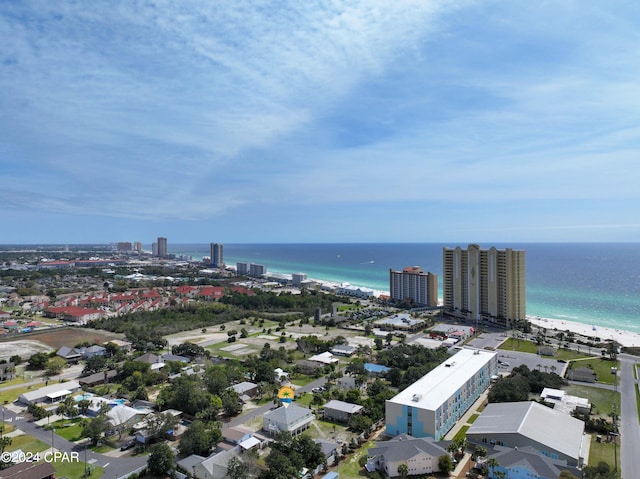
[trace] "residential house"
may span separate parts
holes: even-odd
[[[261,444],[261,440],[253,435],[253,431],[243,426],[236,426],[232,427],[229,427],[223,430],[223,439],[227,442],[235,446],[240,446],[244,450],[249,450]]]
[[[192,360],[188,357],[179,355],[175,355],[170,353],[166,353],[161,356],[162,362],[169,362],[169,361],[185,363],[188,363]]]
[[[155,354],[151,353],[146,353],[134,359],[136,361],[137,361],[149,364],[151,368],[151,370],[155,370],[163,368],[166,364],[163,362],[161,357]]]
[[[314,375],[324,369],[324,364],[308,360],[300,360],[296,362],[296,367],[298,371],[302,374],[310,375]]]
[[[342,401],[336,400],[332,400],[324,405],[324,419],[347,423],[353,415],[362,413],[363,406]]]
[[[92,345],[92,346],[85,348],[78,349],[82,353],[83,359],[87,359],[98,356],[107,356],[107,349],[102,346],[96,345]]]
[[[78,381],[74,380],[70,380],[70,381],[52,384],[36,390],[27,391],[19,395],[18,400],[21,403],[27,405],[41,403],[53,403],[59,401],[81,389]]]
[[[104,384],[116,378],[117,376],[117,370],[110,370],[108,371],[103,371],[92,374],[78,379],[78,381],[83,387],[87,387],[91,388],[101,384]]]
[[[129,353],[132,349],[132,344],[131,342],[115,339],[111,340],[107,342],[110,343],[118,347],[123,351]]]
[[[585,367],[576,368],[568,369],[566,375],[567,379],[572,380],[584,382],[593,383],[597,381],[597,375],[593,369]]]
[[[398,471],[398,466],[406,464],[410,476],[424,475],[439,472],[438,462],[440,457],[448,453],[443,447],[432,438],[415,438],[409,435],[402,434],[388,441],[376,441],[376,446],[368,449],[368,459],[366,467],[368,471],[378,470],[390,478],[402,476]]]
[[[314,413],[310,409],[298,406],[294,404],[290,404],[287,408],[283,406],[276,409],[268,411],[263,417],[263,430],[272,435],[285,431],[295,435],[299,434],[308,428],[310,424],[315,418]]]
[[[339,444],[335,442],[326,440],[324,439],[319,438],[312,440],[319,445],[326,460],[326,463],[329,465],[335,464],[339,456],[338,447],[339,449]],[[318,467],[321,468],[322,464]],[[318,470],[316,473],[320,472]]]
[[[365,363],[364,366],[365,370],[370,374],[374,376],[380,377],[387,373],[390,369],[389,367],[372,363]]]
[[[286,372],[280,368],[273,369],[276,376],[276,380],[280,383],[288,382],[290,375],[288,372]]]
[[[327,351],[310,357],[309,360],[310,361],[321,363],[325,365],[326,365],[332,364],[340,362],[338,358],[334,358],[332,353]]]
[[[257,384],[245,381],[229,387],[228,389],[234,390],[239,396],[242,402],[247,402],[257,395],[259,386]]]
[[[227,476],[229,462],[232,458],[240,456],[241,448],[237,446],[231,449],[213,454],[206,458],[198,455],[191,455],[177,462],[177,465],[183,470],[190,474],[197,479],[225,479]]]
[[[4,363],[0,364],[0,381],[4,381],[12,379],[15,377],[15,364],[12,362],[6,362],[8,363]]]
[[[0,477],[3,479],[55,479],[55,470],[51,462],[20,462],[17,464],[0,471]]]
[[[344,376],[336,380],[336,386],[340,389],[345,391],[351,389],[359,389],[363,386],[359,386],[355,377],[348,375],[344,375]]]
[[[331,350],[331,354],[338,356],[349,357],[353,356],[356,352],[358,348],[354,346],[349,345],[340,344],[334,346]]]
[[[81,351],[77,349],[66,346],[62,346],[56,353],[56,355],[63,358],[69,363],[73,364],[78,362],[83,356]]]

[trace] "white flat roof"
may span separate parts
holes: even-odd
[[[390,402],[429,410],[436,410],[451,397],[474,375],[495,357],[497,353],[492,351],[472,349],[462,349],[390,400]]]

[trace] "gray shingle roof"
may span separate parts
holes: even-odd
[[[368,456],[378,456],[383,455],[388,462],[404,461],[414,457],[420,453],[424,453],[434,457],[439,457],[448,452],[438,444],[431,438],[414,438],[406,434],[402,434],[389,441],[376,442],[376,447],[368,449]]]

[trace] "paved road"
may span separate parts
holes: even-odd
[[[274,408],[274,404],[268,402],[267,404],[247,411],[240,415],[231,419],[223,424],[223,430],[227,428],[244,424],[255,418],[263,415]],[[326,377],[322,377],[304,386],[295,389],[297,396],[303,392],[311,392],[312,388],[323,386],[326,382]]]
[[[637,476],[640,466],[640,456],[638,453],[638,445],[640,445],[640,426],[636,401],[636,385],[639,382],[634,378],[633,367],[639,361],[637,357],[625,354],[620,354],[618,358],[621,364],[620,379],[620,385],[619,390],[621,394],[621,419],[620,423],[621,441],[620,453],[621,475],[622,479],[629,479]]]
[[[51,446],[53,441],[53,446],[54,450],[68,453],[75,452],[79,452],[79,461],[85,462],[85,453],[84,446],[80,446],[61,437],[39,426],[32,422],[27,421],[24,416],[17,413],[6,408],[3,408],[5,421],[11,424],[25,433],[40,440],[45,443]],[[89,464],[105,468],[105,473],[102,477],[105,479],[115,479],[146,464],[148,457],[122,457],[116,458],[92,452],[93,451],[86,451],[86,459]]]

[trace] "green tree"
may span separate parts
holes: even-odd
[[[449,474],[453,469],[453,463],[451,458],[448,454],[444,454],[438,458],[438,466],[440,470],[441,471],[446,474]]]
[[[172,472],[174,468],[174,456],[169,445],[162,443],[152,445],[150,454],[148,458],[147,466],[150,473],[162,477]]]
[[[408,476],[409,470],[407,464],[400,464],[397,469],[398,474],[404,479],[406,479]]]
[[[79,414],[79,410],[73,397],[67,396],[64,400],[56,409],[56,414],[58,414],[68,418],[75,417]]]
[[[36,353],[30,357],[28,361],[27,368],[33,370],[41,369],[45,369],[49,360],[49,356],[44,353]]]
[[[227,465],[227,477],[230,479],[245,479],[248,475],[248,468],[244,462],[243,462],[235,456],[231,458]]]
[[[82,430],[82,436],[90,439],[92,444],[92,445],[96,446],[100,440],[103,434],[108,428],[108,424],[105,417],[100,415],[86,422]]]
[[[222,405],[224,413],[228,416],[234,416],[242,411],[242,407],[238,393],[233,390],[225,390],[221,398],[222,400]]]
[[[212,423],[208,425],[199,420],[194,420],[181,438],[178,447],[179,451],[183,455],[197,454],[203,456],[208,456],[211,450],[222,438],[220,427],[220,423]]]
[[[495,477],[495,469],[500,466],[500,464],[498,460],[493,457],[489,457],[486,462],[486,464],[490,472],[491,477]]]

